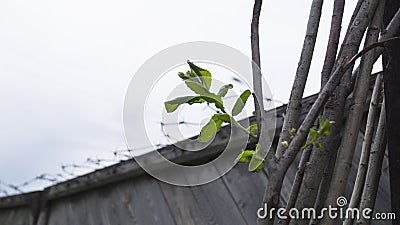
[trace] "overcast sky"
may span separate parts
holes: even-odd
[[[61,173],[60,164],[81,163],[88,157],[113,158],[111,151],[125,148],[122,120],[122,115],[124,96],[129,83],[136,71],[147,59],[161,50],[176,44],[192,41],[213,41],[228,45],[250,56],[250,26],[253,1],[230,1],[226,0],[180,1],[77,0],[2,0],[0,6],[0,180],[16,185],[43,173]],[[298,61],[305,32],[311,0],[297,1],[264,1],[260,25],[260,36],[262,69],[271,87],[275,99],[287,102]],[[319,90],[320,76],[329,29],[333,1],[326,1],[313,62],[305,95],[315,94]],[[347,9],[344,24],[345,28],[356,0],[346,1]]]

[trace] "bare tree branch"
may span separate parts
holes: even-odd
[[[375,124],[378,116],[379,102],[379,97],[381,92],[382,80],[383,78],[381,74],[378,74],[375,83],[373,91],[369,108],[366,129],[363,142],[360,159],[359,165],[358,167],[356,179],[349,205],[349,208],[357,208],[359,204],[364,186],[367,170],[370,153],[373,137]],[[353,220],[351,218],[347,218],[343,224],[345,225],[349,225],[353,224]]]
[[[319,162],[320,158],[324,157],[329,154],[327,151],[320,151],[312,152],[312,148],[303,152],[303,155],[309,155],[306,162],[299,162],[305,165],[299,165],[299,168],[305,167],[304,168],[303,180],[299,183],[301,184],[296,198],[296,207],[302,208],[307,207],[313,207],[317,195],[319,184],[321,180],[324,170],[318,164],[325,165],[321,162]],[[330,32],[326,54],[324,63],[323,68],[321,74],[321,89],[324,87],[330,76],[333,67],[335,62],[338,45],[340,34],[345,2],[344,0],[335,0],[334,5],[332,16]],[[305,224],[309,222],[306,220],[301,222]],[[311,158],[311,154],[315,154],[313,158]],[[358,11],[359,7],[354,11]],[[316,154],[319,157],[315,157]],[[291,192],[291,195],[295,194]]]
[[[384,155],[386,147],[386,121],[385,102],[383,101],[376,133],[371,151],[367,174],[361,201],[360,206],[360,212],[367,208],[373,209],[374,207],[378,189]],[[360,217],[356,224],[369,224],[372,222],[365,217]]]
[[[280,144],[285,141],[290,142],[290,135],[288,131],[293,128],[297,129],[299,124],[298,118],[301,112],[302,106],[302,100],[305,86],[310,68],[315,45],[318,31],[322,8],[323,4],[323,0],[313,0],[308,20],[306,35],[303,44],[302,50],[295,77],[289,101],[287,106],[285,118],[277,148],[276,153],[277,158],[280,158],[283,154],[286,148]]]
[[[255,95],[254,98],[254,102],[256,115],[255,115],[259,131],[261,131],[262,127],[262,121],[261,110],[264,110],[263,103],[262,82],[262,78],[260,60],[259,36],[259,21],[262,4],[262,0],[255,0],[251,25],[251,46],[252,58],[253,62],[252,64],[253,86]]]
[[[345,3],[345,0],[335,0],[334,2],[334,6],[332,16],[330,31],[326,53],[323,68],[321,74],[321,90],[328,80],[335,62],[338,47],[342,22]]]

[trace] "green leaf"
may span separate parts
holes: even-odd
[[[330,133],[330,126],[331,124],[329,120],[325,120],[322,127],[320,129],[319,133],[322,135],[329,135]]]
[[[256,173],[261,171],[263,166],[263,162],[261,162],[253,171],[249,171],[252,172]]]
[[[253,159],[254,158],[257,160],[264,161],[263,157],[258,153],[257,152],[253,155]]]
[[[248,169],[251,172],[259,172],[262,168],[264,160],[260,154],[259,154],[261,151],[261,145],[259,144],[256,145],[256,150],[252,157],[252,158],[249,164]]]
[[[209,103],[214,103],[216,107],[220,109],[223,112],[225,112],[225,109],[221,97],[215,94],[210,92],[203,84],[197,82],[190,79],[191,80],[186,80],[185,82],[188,88],[192,90],[195,93],[199,95],[206,101]]]
[[[199,96],[185,96],[183,97],[179,97],[172,100],[168,101],[164,103],[166,109],[168,113],[170,113],[174,111],[182,104],[189,103],[187,104],[202,103],[206,101],[201,97]]]
[[[209,122],[202,128],[199,136],[198,139],[201,142],[207,142],[211,140],[221,128],[221,127],[224,122],[229,123],[230,121],[230,116],[226,114],[217,114],[213,115]]]
[[[250,133],[255,134],[254,132],[257,130],[258,130],[258,125],[256,124],[251,125],[248,129],[247,129]]]
[[[188,61],[186,62],[190,65],[189,66],[200,79],[203,85],[209,90],[211,86],[212,79],[211,78],[211,73],[209,71],[199,67],[192,63],[193,62]]]
[[[184,76],[182,74],[184,73],[178,73],[178,77],[179,75],[183,80],[187,80],[189,79],[194,82],[201,84],[202,84],[201,79],[197,76],[195,72],[191,70],[188,70]]]
[[[253,172],[257,172],[261,171],[261,170],[263,166],[263,162],[265,161],[261,160],[253,160],[255,159],[251,160],[248,167],[248,171]]]
[[[194,93],[205,96],[208,96],[212,94],[203,84],[197,82],[191,78],[191,79],[185,81],[186,86],[194,92]]]
[[[196,80],[200,82],[200,80],[197,75],[193,70],[188,70],[186,73],[186,75],[190,78],[196,78]]]
[[[215,121],[213,118],[201,129],[200,136],[198,137],[198,141],[203,142],[207,142],[211,140],[219,130],[221,128],[222,122],[223,121],[219,120]]]
[[[221,97],[224,97],[227,93],[229,90],[230,89],[234,88],[233,87],[233,85],[231,84],[227,84],[229,85],[225,85],[220,88],[217,95]]]
[[[313,141],[317,140],[319,136],[319,133],[313,129],[311,127],[310,132],[310,134],[312,138]]]
[[[215,114],[214,116],[222,121],[226,123],[231,123],[231,119],[233,119],[227,114]]]
[[[317,148],[322,150],[324,147],[320,144],[321,143],[315,142],[313,143],[316,148],[317,146]]]
[[[236,102],[232,110],[232,116],[235,116],[239,114],[243,109],[245,105],[247,100],[251,94],[250,90],[245,90],[239,97]]]
[[[324,125],[324,121],[322,116],[320,116],[319,119],[319,127],[323,127]]]
[[[206,102],[210,103],[214,103],[216,107],[222,111],[223,112],[225,112],[225,109],[223,103],[221,99],[214,96],[201,96],[201,98],[203,98]]]
[[[326,129],[323,133],[323,134],[328,135],[330,134],[331,122],[328,120],[325,121],[325,126],[323,126],[327,128]]]
[[[235,162],[238,163],[245,163],[249,162],[253,155],[254,155],[255,151],[251,150],[246,150],[244,151],[240,154],[239,155],[236,159]]]
[[[294,137],[297,131],[295,128],[291,128],[288,132],[289,133],[291,138],[295,138]]]
[[[190,78],[190,77],[184,74],[183,72],[179,72],[178,75],[182,80],[186,80]]]

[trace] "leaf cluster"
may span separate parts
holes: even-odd
[[[210,104],[214,104],[219,111],[211,117],[208,123],[202,127],[198,140],[201,142],[208,142],[214,138],[214,137],[221,128],[223,124],[230,124],[238,128],[253,138],[257,139],[256,131],[258,130],[256,123],[245,129],[241,124],[236,121],[234,117],[241,113],[248,99],[252,93],[250,90],[245,90],[237,99],[230,113],[227,112],[224,104],[223,99],[227,94],[233,88],[233,84],[227,84],[220,87],[217,93],[213,93],[210,89],[212,84],[212,76],[209,71],[200,67],[189,61],[187,61],[190,69],[185,73],[179,71],[178,75],[185,83],[188,88],[195,94],[193,95],[179,97],[164,103],[167,112],[170,113],[174,112],[179,106],[186,104],[200,104],[205,103]],[[236,162],[241,163],[249,163],[248,170],[252,172],[257,172],[261,171],[264,161],[261,152],[262,152],[262,148],[260,144],[256,144],[255,150],[245,150],[237,157]],[[303,150],[311,146],[315,146],[316,148],[323,149],[323,146],[317,141],[322,137],[330,134],[330,127],[333,122],[321,117],[319,119],[319,130],[310,129],[309,134],[311,138],[301,149]],[[292,128],[289,132],[291,139],[296,135],[297,130]],[[287,148],[290,144],[286,141],[280,143]]]
[[[226,112],[226,108],[222,99],[226,96],[229,90],[233,88],[233,84],[227,84],[220,87],[217,93],[213,93],[210,89],[212,84],[212,76],[209,71],[200,67],[189,61],[187,61],[190,69],[185,73],[179,71],[178,76],[184,81],[186,85],[195,95],[185,96],[179,97],[164,103],[167,112],[170,113],[174,112],[178,107],[184,104],[199,104],[203,103],[214,104],[216,108],[221,111],[215,114],[214,114],[206,125],[202,127],[198,140],[201,142],[209,142],[221,128],[224,123],[232,124],[256,139],[254,132],[257,128],[253,126],[246,129],[239,124],[233,117],[241,113],[248,99],[251,94],[250,90],[246,90],[238,97],[230,114]]]
[[[321,115],[319,118],[319,128],[318,130],[310,129],[309,134],[311,138],[311,140],[307,141],[305,145],[300,148],[303,150],[311,146],[313,146],[319,149],[323,149],[324,147],[317,141],[322,137],[328,135],[331,133],[331,124],[335,123],[334,122],[327,119],[323,119]]]

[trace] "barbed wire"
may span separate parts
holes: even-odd
[[[111,157],[109,158],[89,157],[80,164],[74,163],[63,164],[60,166],[61,172],[53,174],[49,173],[43,173],[31,179],[18,184],[12,184],[0,179],[0,197],[4,197],[13,195],[26,193],[29,189],[34,183],[44,182],[48,184],[47,186],[56,184],[96,170],[98,170],[133,158],[133,150],[146,152],[147,151],[155,150],[180,141],[182,141],[167,133],[164,127],[171,126],[200,126],[205,124],[196,122],[181,120],[182,121],[166,123],[161,121],[157,122],[160,126],[162,136],[159,143],[150,146],[140,147],[134,147],[134,149],[129,149],[128,145],[125,149],[116,149],[111,152]],[[215,112],[220,112],[215,107],[207,103],[203,110],[209,109]],[[284,102],[270,98],[265,98],[266,101],[272,101],[284,104]],[[227,98],[232,98],[238,96],[227,96]]]
[[[12,184],[0,179],[0,198],[17,194],[22,194],[31,191],[29,187],[33,186],[35,183],[44,182],[48,184],[47,186],[56,184],[96,170],[101,169],[126,160],[132,159],[134,150],[137,151],[155,150],[166,146],[171,143],[171,140],[175,142],[179,141],[179,139],[173,137],[164,130],[165,126],[197,126],[201,124],[182,120],[182,121],[170,123],[157,122],[160,126],[163,138],[165,139],[166,143],[159,143],[154,145],[142,147],[135,147],[132,149],[127,148],[125,149],[117,149],[110,151],[110,158],[89,157],[81,163],[69,163],[60,165],[61,172],[53,174],[49,173],[44,173],[19,184]]]

